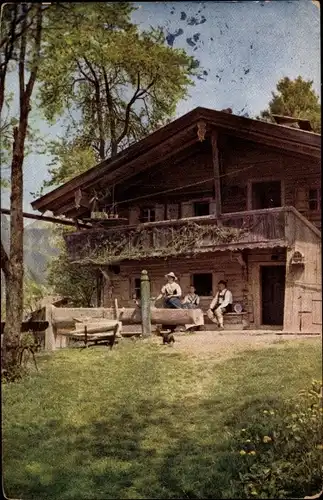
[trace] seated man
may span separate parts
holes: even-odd
[[[189,291],[189,292],[185,297],[182,303],[183,303],[183,308],[194,309],[199,307],[200,300],[199,296],[194,292],[196,291],[194,286],[190,286]]]
[[[209,310],[207,311],[207,315],[212,322],[216,323],[222,329],[224,328],[223,323],[223,314],[227,313],[232,311],[232,305],[233,301],[232,294],[227,288],[227,283],[221,279],[218,284],[219,290],[215,297],[211,302]]]

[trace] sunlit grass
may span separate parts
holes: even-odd
[[[174,349],[154,344],[126,342],[110,351],[106,348],[61,350],[51,355],[42,355],[39,360],[40,375],[35,374],[18,383],[3,386],[3,446],[4,486],[7,497],[38,500],[55,499],[164,498],[230,498],[231,465],[223,466],[230,432],[237,423],[235,415],[242,414],[254,404],[255,411],[261,411],[274,401],[276,406],[289,397],[297,397],[298,390],[309,385],[312,378],[321,378],[321,351],[319,338],[306,341],[292,341],[261,350],[246,352],[222,363],[216,363],[216,359],[200,359],[178,354]]]

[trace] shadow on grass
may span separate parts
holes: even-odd
[[[101,499],[174,498],[232,498],[232,480],[237,478],[239,461],[231,450],[231,432],[250,416],[269,407],[280,407],[284,396],[277,393],[276,380],[271,376],[282,366],[287,366],[287,357],[277,353],[272,359],[278,363],[268,368],[264,365],[271,352],[244,355],[212,368],[210,377],[211,383],[201,394],[188,391],[196,382],[196,373],[188,366],[186,372],[181,356],[172,355],[162,360],[153,379],[143,378],[142,374],[147,362],[138,357],[136,372],[129,371],[124,378],[130,388],[123,398],[108,400],[108,404],[89,418],[87,426],[69,419],[57,410],[57,418],[39,420],[39,424],[16,423],[13,418],[6,436],[4,459],[4,477],[5,491],[8,497],[43,500]],[[117,355],[109,360],[111,372],[116,374],[115,384],[122,374],[115,370],[121,358]],[[172,390],[176,385],[176,380],[183,382],[183,394]],[[129,369],[132,358],[129,352],[123,370]],[[151,358],[151,365],[146,368],[148,374],[152,365],[156,366],[159,358]],[[263,389],[268,382],[274,383],[268,392]],[[141,383],[144,389],[136,394],[136,386]],[[295,376],[291,376],[286,381],[295,384]],[[287,356],[295,362],[294,351]],[[61,365],[67,355],[62,354]],[[129,380],[130,372],[135,381]],[[86,356],[87,363],[93,359]],[[138,353],[145,353],[140,347]],[[99,395],[104,399],[104,391]]]

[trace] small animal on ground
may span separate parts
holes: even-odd
[[[169,332],[163,332],[163,344],[170,344],[175,342],[175,339],[173,333]]]

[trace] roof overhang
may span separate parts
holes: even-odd
[[[265,146],[283,150],[290,153],[309,157],[319,160],[321,156],[321,135],[292,128],[286,126],[273,124],[234,115],[224,112],[198,107],[124,150],[114,157],[106,160],[31,203],[34,209],[43,212],[50,210],[55,214],[64,214],[64,210],[71,206],[77,190],[88,190],[103,182],[107,185],[116,185],[146,169],[173,155],[183,149],[200,140],[198,133],[198,125],[201,121],[205,123],[208,133],[214,128],[221,132],[247,140],[260,143]]]

